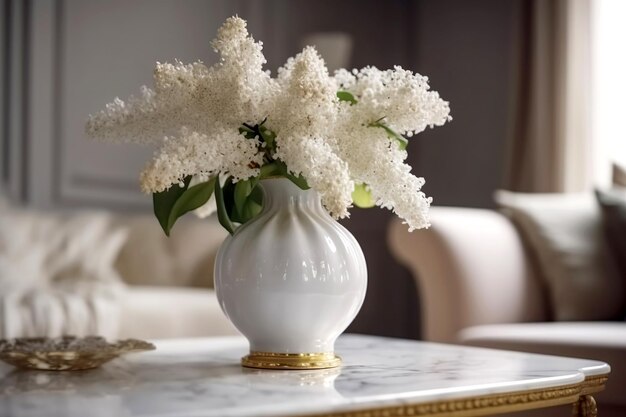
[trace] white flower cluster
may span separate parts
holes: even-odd
[[[258,175],[263,161],[263,155],[258,152],[259,142],[253,139],[246,139],[236,131],[217,127],[209,135],[182,128],[179,136],[174,138],[165,138],[163,146],[144,170],[141,175],[141,184],[144,191],[149,193],[167,189],[173,184],[179,183],[187,176],[194,176],[206,181],[216,173],[222,172],[232,176],[235,181]]]
[[[421,132],[427,127],[441,126],[450,119],[448,103],[442,100],[437,92],[429,90],[428,78],[396,66],[393,70],[382,71],[374,67],[368,67],[350,72],[344,69],[337,71],[335,77],[339,89],[349,91],[357,98],[360,105],[355,107],[354,112],[358,113],[358,118],[365,121],[375,121],[384,116],[385,123],[400,133],[405,134],[409,137]]]
[[[283,161],[294,175],[302,175],[319,194],[325,207],[336,219],[347,216],[355,183],[365,183],[379,206],[393,210],[408,223],[410,230],[428,226],[428,209],[431,200],[420,191],[425,181],[410,174],[411,167],[404,163],[407,154],[381,125],[408,136],[421,132],[428,126],[441,125],[450,120],[448,103],[440,98],[437,92],[429,90],[428,79],[399,67],[384,71],[371,67],[351,71],[339,70],[331,77],[322,59],[314,48],[308,47],[285,64],[274,79],[262,68],[265,63],[261,44],[248,35],[245,20],[232,16],[224,23],[212,45],[222,58],[218,64],[208,68],[200,62],[192,64],[157,64],[154,75],[154,90],[143,87],[141,97],[129,99],[127,104],[116,98],[105,110],[90,117],[86,127],[89,135],[108,138],[124,137],[136,141],[153,143],[168,135],[157,153],[141,175],[142,188],[147,192],[161,192],[190,175],[205,179],[218,173],[232,176],[235,181],[259,175],[259,167],[275,158]],[[238,132],[244,122],[252,126],[266,120],[263,128],[275,133],[275,152],[268,156],[264,143],[257,139],[247,139]],[[357,102],[352,103],[338,99],[337,91],[349,92]]]

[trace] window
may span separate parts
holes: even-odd
[[[601,185],[608,185],[610,181],[611,164],[616,163],[626,168],[626,0],[593,0],[592,7],[592,69],[593,73],[592,118],[592,132],[595,152],[594,161],[596,182]]]

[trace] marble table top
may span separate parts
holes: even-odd
[[[342,413],[378,408],[414,406],[413,412],[427,413],[435,407],[469,408],[504,403],[526,402],[538,399],[557,403],[574,402],[589,381],[601,379],[611,371],[607,364],[590,360],[575,359],[357,335],[343,335],[337,342],[336,351],[344,360],[342,368],[312,371],[255,370],[240,367],[239,360],[247,351],[247,341],[238,337],[156,341],[157,351],[129,355],[95,370],[76,372],[20,371],[0,364],[0,417],[110,416],[125,417],[294,416]],[[518,395],[530,391],[534,396]]]

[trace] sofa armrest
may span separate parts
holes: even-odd
[[[408,268],[416,281],[421,308],[424,339],[434,341],[455,342],[459,331],[466,327],[480,324],[518,322],[545,319],[545,305],[542,292],[533,276],[519,237],[513,225],[501,214],[490,210],[458,208],[431,208],[431,229],[409,233],[405,225],[395,219],[391,225],[388,237],[390,248],[397,260]]]

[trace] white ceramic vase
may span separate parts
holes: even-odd
[[[332,218],[321,204],[318,194],[312,190],[303,191],[286,178],[261,180],[264,197],[264,208],[257,217],[237,229],[234,235],[227,237],[219,249],[215,264],[215,286],[219,302],[225,314],[250,342],[250,354],[241,360],[244,366],[263,368],[302,369],[326,368],[340,365],[340,360],[334,353],[334,341],[354,319],[364,300],[367,283],[367,270],[364,256],[358,243],[351,233]]]

